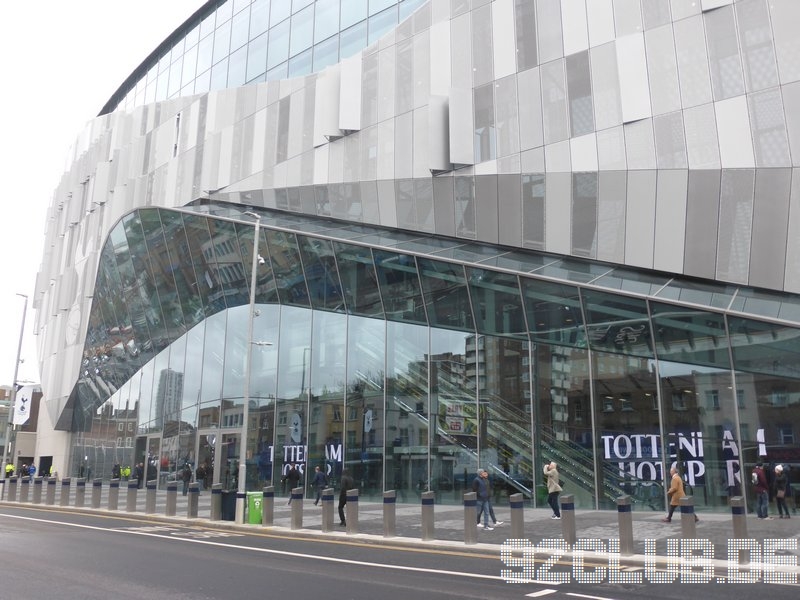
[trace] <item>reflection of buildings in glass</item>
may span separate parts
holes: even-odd
[[[162,370],[159,374],[159,380],[156,395],[156,427],[159,429],[163,428],[165,423],[172,421],[180,421],[181,403],[183,395],[183,384],[184,374],[169,368]]]

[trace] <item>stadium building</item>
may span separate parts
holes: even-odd
[[[498,494],[520,492],[535,506],[544,506],[542,464],[554,459],[579,508],[611,508],[620,494],[631,493],[637,510],[661,510],[666,472],[677,462],[700,509],[723,510],[730,496],[749,492],[749,472],[756,461],[800,465],[800,175],[800,2],[787,0],[230,0],[208,2],[156,48],[123,83],[78,138],[50,208],[34,306],[43,392],[37,456],[49,456],[61,475],[110,477],[113,466],[144,462],[162,486],[187,462],[208,472],[206,482],[250,490],[276,485],[292,461],[308,472],[322,465],[335,483],[345,467],[353,473],[364,498],[394,489],[400,502],[417,502],[421,491],[434,490],[440,502],[458,502],[479,466],[490,469]]]

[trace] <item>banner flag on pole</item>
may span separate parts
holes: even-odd
[[[23,425],[28,421],[30,414],[32,396],[34,390],[34,386],[23,386],[17,390],[16,394],[14,412],[12,424],[15,425]]]

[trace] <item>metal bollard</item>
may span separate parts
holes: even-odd
[[[32,502],[35,504],[40,504],[42,499],[42,485],[43,477],[35,477],[33,484],[34,484]]]
[[[172,517],[176,516],[177,512],[177,497],[178,481],[167,481],[166,501],[165,516]]]
[[[477,521],[476,517],[477,513],[477,496],[476,492],[467,492],[463,494],[464,522],[464,544],[471,545],[477,543]]]
[[[322,508],[322,520],[321,531],[327,533],[333,531],[334,521],[334,488],[325,488],[322,492],[321,498]]]
[[[392,537],[396,536],[396,490],[385,491],[383,495],[383,515],[384,537]]]
[[[347,490],[345,511],[346,519],[346,533],[350,535],[357,534],[359,533],[359,489],[352,489],[351,490]]]
[[[303,526],[303,494],[304,488],[300,487],[297,487],[292,489],[290,493],[291,495],[290,499],[291,505],[291,530],[301,529]]]
[[[52,477],[47,480],[46,493],[45,504],[52,506],[55,501],[55,494],[57,481],[57,477]]]
[[[148,480],[146,483],[146,495],[145,514],[152,514],[156,512],[156,502],[157,480]]]
[[[70,497],[71,478],[66,477],[61,480],[61,488],[59,502],[60,506],[68,506]]]
[[[265,486],[262,491],[262,526],[272,526],[274,521],[274,486]]]
[[[126,512],[136,512],[137,508],[138,480],[136,479],[132,479],[128,481],[127,489],[127,493]]]
[[[222,516],[222,484],[212,484],[211,497],[210,520],[215,521],[221,520]]]
[[[20,502],[24,502],[27,503],[29,498],[30,483],[29,478],[23,478],[21,482],[20,493]]]
[[[8,488],[8,500],[11,502],[17,502],[18,477],[12,477],[7,481],[9,481]]]
[[[189,484],[188,495],[187,518],[194,519],[198,518],[198,512],[200,489],[199,490],[200,483],[194,482]]]
[[[524,539],[524,514],[523,510],[524,506],[523,496],[520,492],[509,495],[511,518],[510,517],[511,530],[510,539]]]
[[[120,480],[117,478],[110,481],[109,489],[108,504],[108,510],[113,511],[118,510],[118,503]]]
[[[730,501],[733,527],[733,539],[748,539],[747,526],[747,521],[744,498],[741,496],[733,496]]]
[[[85,488],[86,482],[85,478],[79,478],[76,483],[76,489],[75,506],[80,508],[84,507],[85,501]]]
[[[427,491],[421,493],[421,519],[422,523],[421,532],[423,541],[428,541],[433,540],[435,536],[434,521],[434,510],[435,492],[431,491]]]
[[[0,479],[0,500],[4,500],[5,498],[6,482],[8,478],[2,478],[4,479]]]
[[[617,498],[618,522],[619,526],[620,554],[625,555],[632,555],[634,551],[631,497],[626,495]]]
[[[561,511],[562,533],[564,540],[572,546],[576,543],[576,525],[575,516],[574,495],[569,494],[559,496],[560,507]]]
[[[683,539],[696,539],[696,522],[699,520],[694,512],[693,497],[684,497],[679,499],[679,502],[681,514],[681,534]]]
[[[101,504],[102,490],[102,486],[103,482],[102,478],[95,478],[92,483],[92,487],[91,506],[92,509],[99,509]]]

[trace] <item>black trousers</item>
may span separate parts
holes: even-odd
[[[341,525],[346,523],[345,513],[344,511],[347,501],[346,495],[340,495],[339,499],[338,510]]]

